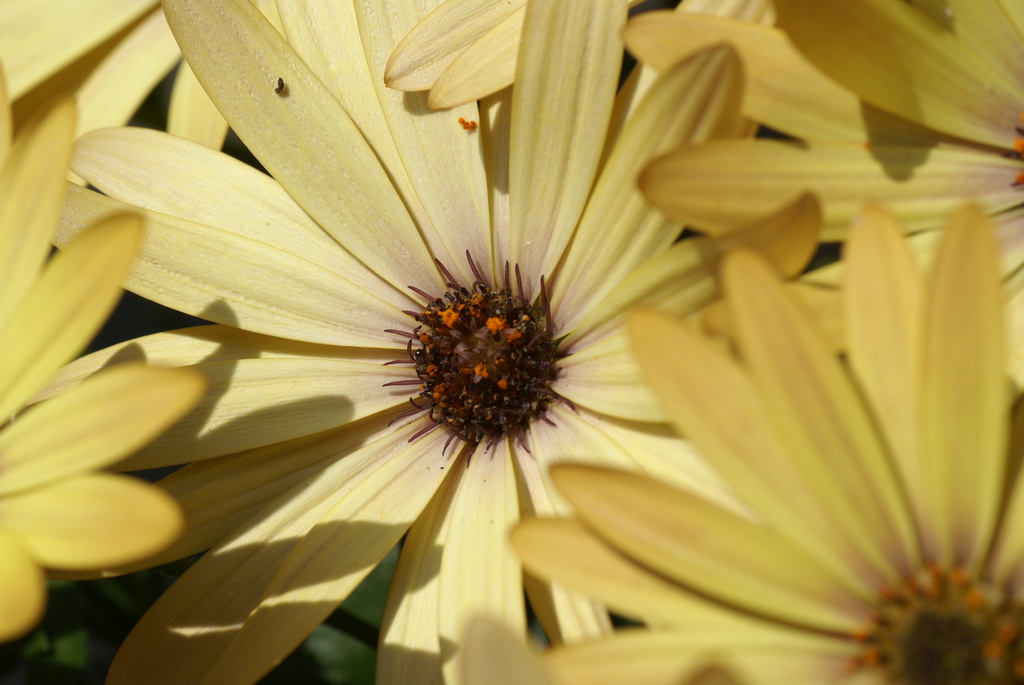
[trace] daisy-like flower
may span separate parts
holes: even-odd
[[[227,132],[226,123],[185,64],[157,0],[83,0],[70,3],[53,0],[0,2],[0,59],[5,64],[16,126],[56,95],[75,93],[78,109],[75,137],[92,130],[125,124],[154,87],[175,67],[179,66],[168,112],[168,131],[219,149]],[[273,0],[253,0],[270,18],[277,18]]]
[[[739,351],[735,356],[660,314],[638,314],[630,326],[638,354],[676,424],[729,480],[751,510],[743,517],[640,475],[576,466],[556,467],[552,479],[577,510],[580,521],[539,520],[521,524],[512,539],[527,568],[575,586],[648,623],[651,629],[626,631],[613,638],[553,652],[548,665],[583,682],[674,683],[706,661],[720,662],[744,682],[949,684],[1020,682],[1024,668],[1024,614],[1021,603],[1024,491],[1020,486],[1020,411],[1009,436],[1010,396],[1004,373],[1003,297],[989,224],[979,207],[969,206],[952,216],[928,278],[921,278],[894,218],[878,209],[866,210],[846,241],[844,303],[847,357],[838,359],[815,324],[762,261],[742,250],[724,261],[726,299],[737,321]]]
[[[1018,66],[1024,51],[1024,12],[1015,0],[928,3],[875,0],[827,3],[812,0],[776,0],[779,29],[707,17],[659,12],[637,17],[627,29],[627,46],[641,60],[662,68],[702,45],[725,40],[737,47],[750,78],[743,109],[752,118],[802,141],[798,143],[764,140],[716,143],[674,153],[652,164],[640,182],[651,201],[679,220],[711,230],[736,224],[775,208],[799,192],[814,191],[824,203],[826,237],[839,238],[864,200],[885,202],[909,230],[938,227],[950,209],[966,198],[975,198],[988,213],[1001,215],[1000,220],[1019,221],[1024,168],[1019,157],[1024,150],[1024,84]]]
[[[199,374],[182,370],[151,369],[132,364],[101,373],[61,397],[27,407],[32,397],[94,335],[115,304],[141,237],[141,220],[136,216],[118,215],[86,228],[62,253],[48,260],[50,239],[60,213],[75,116],[74,104],[66,100],[26,123],[12,145],[12,121],[0,73],[0,274],[0,437],[0,642],[21,636],[39,620],[45,604],[45,572],[87,571],[138,561],[166,547],[183,529],[181,509],[163,491],[130,477],[99,472],[141,447],[198,401],[203,385]]]
[[[497,2],[490,0],[445,0],[417,24],[396,47],[385,67],[385,83],[390,87],[405,91],[430,91],[428,103],[431,108],[440,109],[461,105],[490,95],[513,83],[516,72],[516,61],[527,1]],[[710,14],[769,24],[775,17],[769,0],[687,0],[679,5],[679,11]],[[628,0],[629,7],[637,6],[641,0]]]
[[[270,177],[214,151],[159,132],[125,129],[94,133],[78,140],[73,168],[105,194],[71,187],[65,213],[65,237],[94,217],[134,205],[147,216],[147,239],[128,288],[219,324],[135,340],[84,359],[53,386],[56,392],[109,361],[138,357],[160,366],[194,365],[209,378],[212,390],[198,409],[124,468],[193,462],[162,482],[184,505],[189,528],[163,560],[213,548],[174,584],[128,637],[112,667],[110,681],[253,682],[302,641],[408,531],[387,601],[378,660],[380,682],[419,682],[451,672],[465,617],[481,612],[523,630],[523,576],[506,543],[506,531],[522,511],[549,514],[557,508],[542,475],[553,461],[579,459],[640,469],[725,500],[716,479],[678,446],[628,352],[622,317],[635,303],[658,302],[667,310],[690,311],[713,295],[711,272],[722,241],[675,241],[681,228],[645,205],[633,182],[642,162],[658,150],[736,130],[740,83],[727,48],[704,52],[647,87],[632,78],[616,101],[625,3],[534,1],[528,6],[516,90],[448,112],[430,113],[424,97],[385,89],[382,77],[387,56],[417,18],[370,1],[350,5],[280,4],[285,39],[246,0],[218,3],[171,0],[164,5],[172,28],[200,81]],[[556,642],[606,632],[607,616],[589,602],[526,578],[532,606]],[[781,217],[732,239],[760,242],[792,273],[801,269],[818,235],[812,203],[800,202],[791,211],[803,217],[804,237],[796,240]]]

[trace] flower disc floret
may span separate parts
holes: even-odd
[[[456,436],[475,446],[486,438],[495,439],[507,433],[522,431],[533,418],[542,416],[555,394],[551,387],[559,372],[556,363],[560,356],[549,328],[546,307],[541,303],[532,303],[521,294],[515,295],[509,287],[491,288],[478,281],[470,288],[456,286],[412,316],[420,325],[415,328],[409,346],[409,353],[420,381],[418,397],[412,401],[418,408],[427,409],[429,418],[436,424],[447,426]]]
[[[850,665],[851,670],[879,667],[884,670],[892,682],[908,685],[975,685],[1024,683],[1024,642],[1021,638],[1022,611],[1005,594],[971,579],[960,569],[944,570],[932,568],[921,578],[910,578],[901,587],[884,589],[880,594],[877,613],[869,629],[856,637],[864,643],[863,651]]]

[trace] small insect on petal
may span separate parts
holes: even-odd
[[[462,126],[464,130],[468,131],[472,131],[476,130],[478,126],[477,122],[471,120],[467,120],[461,117],[458,118],[458,123]]]
[[[278,77],[276,84],[273,91],[279,95],[283,95],[285,90],[285,84],[283,78]]]

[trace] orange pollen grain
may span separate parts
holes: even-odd
[[[462,126],[464,130],[468,131],[472,131],[476,129],[478,125],[477,122],[471,120],[467,120],[462,117],[458,117],[458,123]]]
[[[489,331],[493,334],[501,330],[505,329],[507,325],[505,319],[498,317],[489,317],[485,324]]]
[[[506,380],[502,379],[500,379],[497,383],[498,387],[503,390],[507,388],[508,384]]]
[[[424,333],[420,333],[418,337],[421,343],[425,344],[429,342],[429,336]]]
[[[1014,151],[1018,154],[1024,154],[1024,138],[1017,138],[1014,140],[1013,147]]]
[[[478,363],[474,368],[475,375],[480,376],[486,378],[489,374],[486,365],[483,363]]]
[[[522,333],[519,331],[514,329],[510,329],[505,332],[506,341],[510,342],[514,342],[522,337]]]
[[[1015,185],[1024,185],[1024,172],[1017,172],[1014,182]]]
[[[459,314],[451,309],[447,309],[440,312],[440,316],[443,322],[446,326],[450,327],[459,319]]]

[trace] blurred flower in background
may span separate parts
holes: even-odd
[[[1018,593],[1024,571],[1020,450],[1024,419],[1007,390],[1003,296],[990,223],[979,208],[970,205],[953,214],[927,277],[921,276],[896,220],[879,209],[865,210],[847,239],[844,283],[845,363],[761,259],[743,251],[725,259],[725,298],[736,320],[738,352],[735,356],[661,314],[639,313],[631,323],[631,335],[643,365],[674,421],[750,506],[744,517],[642,476],[580,466],[557,466],[551,477],[579,514],[579,521],[527,521],[512,533],[526,568],[587,592],[623,614],[645,621],[651,630],[630,629],[606,640],[554,650],[545,663],[554,671],[591,683],[675,683],[709,662],[725,665],[744,682],[968,683],[1013,681],[1024,663]]]
[[[908,231],[939,227],[950,210],[966,199],[973,199],[1002,222],[1022,223],[1021,199],[1024,180],[1022,120],[1024,87],[1019,68],[1024,38],[1024,9],[1014,0],[983,2],[894,2],[890,0],[854,0],[842,3],[824,3],[813,0],[777,0],[778,28],[689,14],[649,13],[633,20],[625,32],[628,49],[642,61],[660,69],[703,46],[725,40],[737,48],[749,77],[744,114],[783,134],[800,139],[799,143],[775,140],[724,141],[671,153],[652,163],[641,178],[641,186],[651,201],[676,219],[703,229],[726,228],[772,210],[801,192],[812,191],[822,200],[826,238],[839,239],[864,201],[886,202]]]
[[[127,476],[98,473],[144,445],[194,405],[204,388],[200,375],[186,370],[153,369],[131,364],[100,373],[59,398],[25,407],[60,367],[84,347],[114,307],[141,238],[141,218],[129,214],[115,215],[86,227],[65,250],[49,259],[50,239],[60,214],[75,119],[74,102],[64,100],[24,123],[12,145],[12,121],[0,75],[0,313],[0,494],[0,642],[21,636],[41,618],[45,600],[44,575],[49,571],[87,571],[138,561],[166,547],[183,529],[180,507],[164,491]]]
[[[54,394],[114,360],[137,358],[162,366],[193,366],[208,376],[211,391],[195,412],[123,469],[193,462],[161,482],[186,508],[187,532],[160,560],[183,557],[213,547],[160,600],[128,638],[112,668],[110,682],[134,682],[142,672],[169,682],[255,681],[300,643],[408,531],[387,602],[377,664],[382,683],[451,675],[464,621],[476,612],[492,615],[520,631],[525,627],[522,574],[504,539],[521,512],[551,514],[560,506],[545,482],[547,464],[576,458],[639,469],[726,502],[715,477],[670,433],[626,348],[625,311],[643,302],[682,315],[713,298],[715,258],[735,242],[758,245],[790,276],[803,268],[817,240],[817,207],[807,200],[731,236],[675,242],[681,228],[645,204],[632,182],[645,159],[672,146],[736,132],[742,81],[727,47],[708,50],[651,81],[615,93],[621,66],[625,3],[530,2],[515,89],[449,112],[429,112],[425,98],[384,88],[383,62],[418,17],[379,12],[375,1],[343,7],[280,4],[286,42],[246,1],[229,3],[167,2],[168,17],[186,55],[226,118],[271,176],[176,137],[132,128],[95,132],[78,141],[73,168],[106,195],[70,188],[61,242],[94,218],[133,207],[147,216],[147,236],[127,287],[158,301],[220,324],[137,339],[85,358],[51,386]],[[527,577],[531,605],[553,641],[572,641],[608,631],[607,615],[592,603]]]

